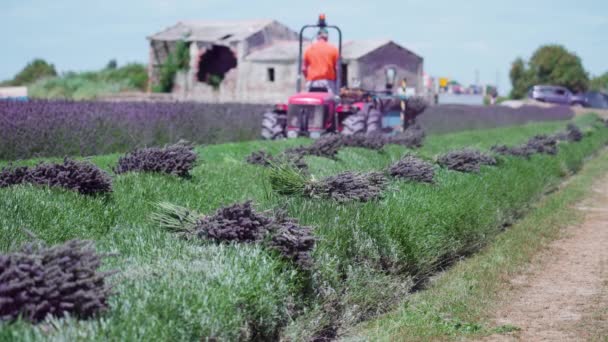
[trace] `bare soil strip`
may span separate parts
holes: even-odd
[[[483,340],[488,341],[608,341],[608,174],[597,182],[591,196],[577,205],[576,209],[584,212],[585,218],[581,224],[567,228],[564,237],[552,243],[546,251],[540,255],[522,275],[511,280],[511,289],[494,319],[496,326],[509,325],[517,327],[519,331],[503,335],[493,335]]]

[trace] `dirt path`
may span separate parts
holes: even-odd
[[[551,244],[548,250],[539,257],[522,276],[512,279],[512,288],[503,307],[497,312],[494,320],[496,325],[510,325],[518,327],[520,331],[502,335],[493,335],[483,341],[608,341],[608,175],[595,184],[592,196],[576,206],[576,209],[584,212],[585,218],[581,224],[567,228],[565,237]]]

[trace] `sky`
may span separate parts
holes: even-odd
[[[147,37],[181,20],[228,19],[274,19],[296,30],[306,23],[315,23],[319,13],[325,13],[329,23],[340,26],[346,39],[390,39],[424,57],[424,71],[434,77],[447,77],[468,85],[475,83],[477,78],[483,84],[498,84],[500,93],[510,90],[508,74],[511,62],[517,57],[528,58],[538,46],[545,44],[561,44],[581,57],[584,66],[592,76],[608,71],[608,0],[483,0],[343,0],[323,1],[319,0],[291,1],[251,0],[247,1],[213,0],[0,0],[0,80],[11,78],[33,58],[43,58],[56,66],[59,71],[73,71],[94,70],[104,67],[110,59],[116,59],[120,65],[129,62],[147,62],[148,52]]]

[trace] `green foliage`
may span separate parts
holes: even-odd
[[[596,91],[608,92],[608,72],[605,72],[605,73],[599,76],[592,78],[590,82],[590,89]]]
[[[107,70],[99,75],[99,78],[104,79],[111,82],[117,82],[126,81],[129,86],[142,91],[146,89],[148,80],[148,71],[145,65],[137,63],[129,63],[119,68]]]
[[[156,205],[157,211],[151,214],[151,219],[157,223],[162,228],[175,233],[194,233],[198,221],[201,217],[199,214],[187,208],[169,203],[165,202],[161,202]]]
[[[55,69],[54,65],[50,64],[42,59],[36,59],[26,65],[14,78],[14,79],[8,82],[9,85],[16,86],[28,85],[36,81],[44,78],[57,76],[57,73]]]
[[[518,58],[513,62],[510,72],[510,76],[512,87],[511,98],[522,98],[532,86],[537,84],[558,85],[566,87],[575,92],[586,91],[589,86],[589,78],[587,73],[584,69],[581,60],[577,55],[560,45],[546,45],[538,48],[534,53],[526,65],[523,59]]]
[[[178,69],[177,64],[174,62],[174,58],[173,54],[169,54],[167,58],[160,68],[159,73],[159,77],[158,84],[154,86],[154,90],[158,92],[169,93],[171,92],[173,88],[175,75],[177,74]]]
[[[172,91],[176,74],[181,70],[187,70],[189,66],[189,46],[185,41],[181,40],[176,43],[173,52],[169,53],[166,60],[162,64],[160,68],[158,84],[154,84],[153,90],[156,92],[163,92],[168,93]]]
[[[117,93],[124,91],[145,90],[148,78],[147,70],[146,66],[136,63],[131,63],[115,69],[107,68],[100,71],[92,72],[68,72],[60,76],[42,79],[34,83],[30,86],[29,93],[31,97],[38,98],[60,98],[80,100],[93,99],[101,95]]]
[[[280,163],[278,164],[273,164],[270,169],[268,176],[273,190],[280,194],[288,195],[293,194],[303,195],[304,191],[307,182],[307,178],[303,175],[301,171],[293,167],[286,163]]]
[[[207,79],[207,83],[212,86],[215,90],[219,89],[220,86],[222,81],[223,81],[223,77],[215,74],[209,74]]]
[[[526,94],[529,88],[533,85],[533,81],[530,76],[532,74],[527,71],[523,58],[517,58],[512,64],[509,76],[511,80],[512,85],[511,98],[523,98]]]
[[[584,69],[580,58],[575,54],[567,50],[563,46],[557,45],[548,45],[540,48],[534,53],[529,62],[530,69],[535,76],[536,82],[544,84],[554,84],[564,86],[573,91],[585,91],[588,87],[589,79],[587,73]]]
[[[174,54],[173,53],[178,70],[185,70],[189,68],[190,57],[189,46],[185,41],[181,40],[176,43]]]

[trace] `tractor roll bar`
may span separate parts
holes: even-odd
[[[342,33],[339,27],[332,25],[326,25],[324,15],[320,15],[318,24],[314,25],[305,25],[301,28],[299,36],[299,49],[298,62],[297,79],[296,90],[298,93],[301,91],[302,71],[303,45],[303,34],[306,29],[313,28],[330,28],[336,30],[338,33],[339,44],[338,51],[338,59],[336,69],[336,87],[338,92],[337,96],[341,88],[342,57]]]

